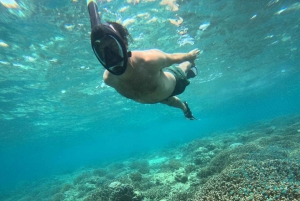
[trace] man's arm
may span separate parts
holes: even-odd
[[[194,60],[199,56],[200,52],[200,50],[196,49],[193,50],[188,53],[177,53],[169,54],[159,50],[155,49],[153,50],[149,50],[144,52],[145,55],[144,60],[145,62],[158,70],[160,70],[166,67],[168,67],[174,64],[178,64],[183,62],[185,61],[189,61],[194,64]]]

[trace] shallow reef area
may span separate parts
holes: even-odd
[[[186,144],[173,146],[154,152],[122,160],[101,165],[101,167],[83,168],[75,172],[50,178],[31,184],[25,183],[19,187],[19,191],[9,193],[0,199],[7,201],[17,200],[22,201],[42,200],[53,201],[185,201],[199,201],[230,200],[236,201],[283,200],[295,201],[300,199],[300,115],[291,117],[282,117],[269,121],[261,122],[244,127],[224,132],[214,133],[208,136],[194,140]]]

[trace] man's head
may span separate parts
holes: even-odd
[[[128,47],[128,42],[132,42],[133,40],[127,29],[127,28],[120,24],[115,22],[109,22],[107,23],[113,26],[113,27],[119,34],[123,40],[126,46]]]
[[[123,41],[126,46],[127,49],[128,47],[128,42],[132,42],[133,40],[127,29],[127,28],[120,24],[116,22],[112,22],[108,21],[106,24],[115,32],[118,34]],[[104,35],[103,36],[103,31],[101,27],[102,26],[97,26],[93,28],[91,36],[92,41],[98,40],[102,38]]]
[[[96,56],[102,65],[111,73],[116,75],[120,75],[124,73],[126,69],[127,65],[128,57],[130,57],[131,53],[127,52],[128,46],[128,37],[132,40],[131,36],[129,34],[127,29],[121,25],[117,23],[113,22],[108,22],[104,24],[100,24],[92,28],[91,38],[92,46]]]

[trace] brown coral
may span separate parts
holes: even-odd
[[[127,3],[136,5],[136,4],[140,3],[140,0],[127,0]]]
[[[177,19],[168,19],[170,23],[176,26],[180,26],[183,22],[183,17],[182,19],[179,15]]]
[[[173,11],[177,11],[179,10],[179,6],[176,2],[176,0],[162,0],[160,3],[160,5],[166,5],[168,8],[169,9]]]

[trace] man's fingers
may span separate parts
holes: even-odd
[[[197,57],[200,53],[200,50],[197,48],[193,50],[193,51]]]

